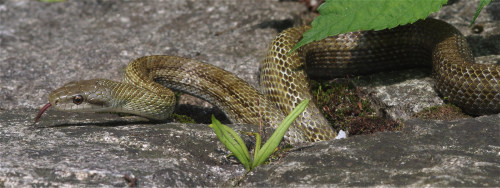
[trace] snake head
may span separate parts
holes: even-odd
[[[91,80],[87,80],[72,82],[70,82],[59,88],[55,90],[49,94],[49,103],[44,106],[39,112],[35,120],[35,124],[41,116],[49,107],[53,107],[58,110],[62,111],[83,112],[99,112],[108,110],[113,105],[111,104],[112,98],[112,92],[110,88],[106,83],[114,81],[99,79],[95,79]]]

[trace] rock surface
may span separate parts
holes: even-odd
[[[156,54],[166,54],[192,58],[216,65],[236,74],[257,87],[258,62],[262,60],[269,43],[279,30],[299,22],[306,9],[299,3],[283,1],[187,1],[183,0],[153,1],[70,1],[51,3],[24,0],[16,1],[0,1],[0,110],[0,186],[58,186],[71,185],[94,186],[125,186],[131,184],[142,186],[283,186],[287,185],[394,186],[500,186],[500,142],[499,138],[500,116],[494,115],[446,122],[414,120],[406,121],[404,131],[352,137],[343,140],[323,142],[295,148],[278,161],[258,168],[248,175],[242,166],[224,158],[227,153],[206,125],[169,123],[163,124],[145,122],[139,119],[123,118],[108,114],[77,114],[49,111],[38,125],[32,125],[36,110],[45,103],[49,92],[69,81],[99,77],[120,80],[123,69],[129,61],[141,56]],[[442,103],[434,91],[428,71],[410,70],[397,73],[384,73],[364,78],[369,81],[366,91],[371,96],[382,96],[374,100],[393,99],[381,104],[394,119],[406,119],[421,107]],[[463,0],[452,3],[434,16],[452,23],[467,35],[476,54],[492,59],[498,58],[500,49],[499,18],[500,3],[494,2],[483,11],[477,22],[485,28],[482,34],[474,34],[466,27],[478,3]],[[254,126],[234,125],[238,130],[253,130]],[[415,82],[412,87],[406,82]],[[373,90],[389,91],[380,93]],[[406,93],[417,93],[410,96]]]
[[[313,147],[296,148],[297,151],[290,152],[275,165],[266,165],[252,172],[242,181],[241,185],[255,187],[323,185],[344,187],[349,186],[368,186],[421,187],[430,186],[437,187],[464,186],[471,187],[500,185],[500,179],[496,178],[500,175],[499,120],[500,116],[487,116],[479,118],[447,122],[441,122],[417,120],[410,120],[405,123],[405,127],[401,132],[379,133],[372,135],[353,136],[347,139],[317,143]]]

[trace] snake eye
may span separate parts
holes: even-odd
[[[82,103],[84,98],[83,97],[82,95],[76,95],[74,96],[73,97],[73,103],[77,105],[81,104]]]

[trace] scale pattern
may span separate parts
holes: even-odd
[[[173,95],[166,87],[195,95],[204,99],[219,107],[233,123],[278,126],[282,119],[304,99],[313,99],[309,90],[308,76],[321,77],[342,76],[346,74],[364,74],[391,69],[398,69],[419,66],[427,66],[432,68],[437,90],[452,103],[460,107],[466,112],[474,115],[500,113],[500,66],[474,64],[474,58],[463,35],[452,26],[444,22],[432,19],[427,19],[411,24],[381,31],[352,32],[327,38],[307,45],[291,53],[289,51],[309,27],[305,26],[288,29],[278,35],[272,43],[261,68],[261,81],[262,93],[235,75],[220,68],[194,60],[175,56],[147,56],[136,59],[127,66],[124,83],[96,80],[91,82],[108,83],[107,89],[100,83],[99,87],[89,86],[89,81],[74,82],[55,91],[50,96],[51,105],[61,110],[80,109],[71,106],[71,99],[62,102],[61,98],[69,99],[77,93],[87,93],[86,96],[94,95],[90,92],[110,93],[111,97],[106,96],[106,101],[88,99],[79,105],[94,111],[117,111],[130,113],[154,119],[165,119],[172,110],[175,103]],[[333,139],[336,133],[327,122],[315,104],[311,102],[304,113],[298,117],[285,136],[286,140],[292,144],[300,142],[310,142]],[[102,110],[103,103],[112,106]],[[75,84],[84,86],[78,86],[78,91],[74,90]],[[80,88],[93,88],[86,92]],[[51,101],[60,101],[56,105]]]

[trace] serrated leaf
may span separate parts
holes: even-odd
[[[482,8],[492,2],[490,1],[492,0],[481,0],[479,3],[478,7],[477,8],[474,16],[472,22],[471,20],[470,26],[472,26],[472,24],[473,24],[480,13],[482,9]]]
[[[323,39],[329,36],[360,30],[378,30],[396,27],[396,26],[414,22],[420,19],[426,18],[429,14],[438,10],[448,1],[446,0],[326,0],[318,9],[320,14],[311,24],[312,28],[303,34],[303,38],[294,47],[292,51],[310,42]]]

